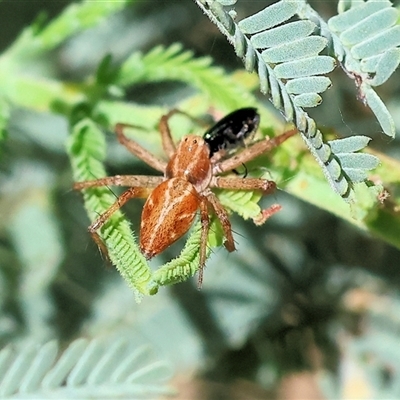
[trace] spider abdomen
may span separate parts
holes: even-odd
[[[145,257],[149,259],[160,253],[186,233],[189,229],[194,219],[200,203],[200,198],[196,190],[192,184],[184,179],[178,177],[169,179],[163,182],[155,188],[147,200],[142,211],[140,237],[140,248]]]

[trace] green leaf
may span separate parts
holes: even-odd
[[[126,7],[133,0],[105,1],[95,1],[88,0],[78,3],[70,4],[65,10],[36,36],[36,42],[43,49],[48,50],[58,45],[67,38],[81,31],[99,23],[110,15]]]
[[[138,247],[127,222],[123,217],[121,212],[117,210],[99,232],[108,250],[110,259],[130,286],[139,294],[153,294],[158,290],[151,278],[151,271]],[[67,146],[72,166],[74,179],[77,182],[96,179],[107,175],[102,164],[105,156],[105,142],[103,134],[91,119],[85,119],[78,122],[72,129],[72,133]],[[100,214],[104,213],[116,200],[107,187],[99,187],[97,188],[90,188],[83,191],[84,202],[91,221],[96,220]]]
[[[10,115],[10,107],[3,97],[0,97],[0,142],[4,140],[6,138],[7,134],[7,128]]]
[[[233,211],[239,215],[244,219],[253,219],[257,217],[261,213],[261,209],[258,203],[262,196],[261,193],[251,191],[231,190],[223,190],[218,193],[218,197],[221,202],[223,206]]]
[[[198,271],[200,260],[201,232],[201,225],[198,223],[192,230],[191,234],[186,242],[184,247],[178,258],[175,259],[167,263],[163,266],[157,269],[153,274],[153,280],[161,286],[164,285],[168,285],[184,281],[193,276]],[[206,255],[209,256],[209,248]]]
[[[208,96],[210,101],[220,107],[231,110],[237,108],[241,105],[252,103],[254,101],[247,91],[243,90],[237,85],[232,85],[229,79],[221,68],[213,67],[211,58],[207,57],[195,58],[192,51],[183,51],[181,44],[174,44],[169,47],[157,46],[148,53],[144,55],[140,53],[134,53],[122,64],[118,78],[114,84],[124,86],[131,85],[137,82],[174,80],[184,82],[200,91]]]
[[[107,54],[101,61],[96,72],[96,83],[100,85],[104,85],[104,86],[112,84],[116,80],[118,73],[118,69],[113,63],[111,54]]]

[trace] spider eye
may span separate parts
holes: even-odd
[[[193,142],[193,144],[197,144],[197,139],[194,139]]]

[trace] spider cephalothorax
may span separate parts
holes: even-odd
[[[93,222],[88,229],[101,251],[107,256],[107,249],[98,232],[112,214],[132,198],[147,198],[142,212],[140,230],[140,249],[148,260],[160,253],[186,233],[192,224],[199,209],[202,228],[200,252],[199,279],[199,287],[202,282],[202,276],[206,258],[207,240],[210,223],[209,213],[213,212],[221,223],[225,238],[224,245],[229,252],[236,250],[228,214],[212,190],[214,188],[245,190],[259,190],[266,194],[273,192],[277,185],[272,181],[255,178],[243,178],[236,176],[221,176],[278,145],[297,132],[294,129],[272,139],[265,139],[248,147],[228,158],[217,157],[213,154],[236,144],[242,145],[245,137],[258,126],[258,116],[252,108],[238,110],[231,114],[232,118],[220,121],[209,132],[213,132],[212,136],[206,134],[205,138],[195,135],[184,136],[176,147],[172,139],[167,120],[178,111],[174,110],[161,118],[159,126],[164,150],[169,159],[168,163],[159,159],[135,142],[124,135],[123,129],[132,125],[117,124],[115,130],[119,141],[131,152],[155,169],[163,173],[164,176],[120,175],[75,183],[73,188],[80,190],[92,187],[110,185],[130,187],[121,194],[113,205]],[[259,222],[265,220],[272,212],[261,214]],[[250,118],[242,118],[245,113],[241,110],[250,110]],[[229,126],[226,121],[236,122]],[[211,145],[207,141],[213,138]]]

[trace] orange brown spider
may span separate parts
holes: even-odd
[[[168,121],[171,116],[179,111],[173,110],[160,118],[159,127],[163,148],[170,161],[167,162],[159,159],[123,133],[124,128],[136,126],[117,123],[115,129],[119,142],[137,157],[164,175],[160,176],[128,175],[119,175],[75,183],[73,188],[77,190],[109,185],[130,187],[122,193],[113,204],[90,225],[88,230],[103,254],[108,257],[108,251],[98,231],[116,211],[132,198],[147,198],[143,208],[140,227],[140,249],[146,258],[150,259],[164,250],[188,231],[198,210],[200,210],[201,234],[199,273],[198,283],[200,288],[203,278],[203,271],[206,259],[207,241],[210,223],[209,211],[213,211],[221,224],[225,238],[224,246],[230,252],[235,251],[235,246],[228,214],[212,190],[214,188],[245,190],[258,190],[267,195],[276,189],[275,182],[257,178],[242,178],[235,176],[218,176],[232,170],[279,145],[298,131],[292,130],[271,139],[265,139],[250,146],[226,159],[217,153],[210,159],[210,148],[202,137],[195,135],[185,135],[176,147],[172,139]],[[254,221],[260,224],[279,209],[274,206],[262,212]]]

